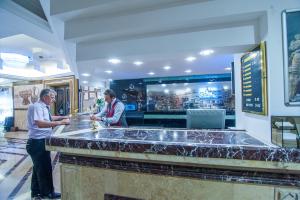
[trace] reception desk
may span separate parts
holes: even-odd
[[[70,125],[57,127],[54,135],[46,139],[46,148],[51,151],[60,151],[62,198],[75,200],[84,199],[98,199],[157,200],[168,199],[172,200],[201,199],[260,200],[283,199],[287,195],[300,198],[300,151],[295,149],[284,149],[268,145],[250,136],[245,131],[209,130],[157,129],[105,128],[101,126],[95,130],[91,130],[89,120],[84,116],[73,118]]]

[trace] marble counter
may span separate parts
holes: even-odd
[[[51,137],[47,138],[46,143],[48,147],[62,147],[80,149],[136,153],[150,154],[171,155],[189,157],[219,158],[230,159],[287,162],[300,163],[300,150],[279,148],[273,145],[268,145],[248,135],[245,131],[211,130],[161,129],[147,129],[125,128],[105,128],[103,125],[96,130],[91,130],[91,122],[85,117],[74,119],[70,125],[65,127]]]
[[[46,147],[48,150],[61,152],[60,160],[66,173],[71,165],[78,173],[88,172],[91,167],[100,173],[106,173],[108,169],[112,173],[119,176],[129,173],[144,176],[160,175],[168,178],[173,177],[180,177],[187,180],[191,179],[195,179],[200,181],[202,185],[207,183],[202,181],[216,181],[225,183],[244,184],[267,185],[266,191],[272,191],[269,186],[275,187],[280,186],[296,188],[300,187],[300,150],[294,149],[285,149],[266,144],[250,136],[244,131],[214,130],[161,129],[116,128],[110,127],[104,127],[101,123],[95,131],[91,129],[91,122],[85,115],[72,119],[71,125],[65,126],[57,127],[54,135],[46,139]],[[99,180],[92,176],[89,178]],[[157,190],[159,188],[154,188],[153,192]],[[86,198],[86,196],[82,196],[79,198]],[[121,180],[116,180],[116,184]]]

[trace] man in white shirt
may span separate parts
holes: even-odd
[[[31,158],[33,162],[32,178],[31,185],[31,194],[32,198],[37,199],[45,198],[52,199],[60,198],[60,194],[54,192],[52,173],[52,168],[51,161],[50,152],[45,150],[45,138],[52,134],[52,128],[59,125],[64,125],[70,123],[69,118],[65,116],[51,116],[49,105],[55,101],[56,92],[51,89],[43,89],[40,94],[40,98],[39,101],[29,106],[27,114],[27,122],[29,138],[27,142],[26,149]]]
[[[125,107],[124,105],[121,101],[116,98],[116,93],[112,90],[108,89],[104,92],[106,104],[104,108],[102,109],[100,113],[91,116],[92,121],[93,120],[102,121],[108,126],[127,127],[127,124],[125,114]]]

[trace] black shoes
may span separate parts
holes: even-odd
[[[37,200],[50,199],[59,199],[61,198],[61,194],[60,193],[56,193],[55,192],[51,193],[47,195],[42,196],[39,194],[35,195],[31,195],[31,199],[33,200]]]
[[[42,200],[41,196],[39,195],[41,194],[36,194],[38,195],[31,195],[31,199],[34,200]]]
[[[55,192],[51,193],[45,196],[42,196],[42,199],[60,199],[61,198],[61,194],[60,193],[56,193]]]

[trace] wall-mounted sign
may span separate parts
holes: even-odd
[[[296,10],[292,10],[284,11],[282,16],[283,34],[283,40],[284,60],[285,96],[285,104],[289,106],[300,106],[300,28],[299,24],[300,18],[300,9]]]
[[[267,76],[266,53],[266,49],[265,42],[262,42],[261,44],[249,52],[243,55],[241,59],[241,78],[242,86],[241,90],[242,98],[242,111],[257,114],[263,115],[267,115]]]

